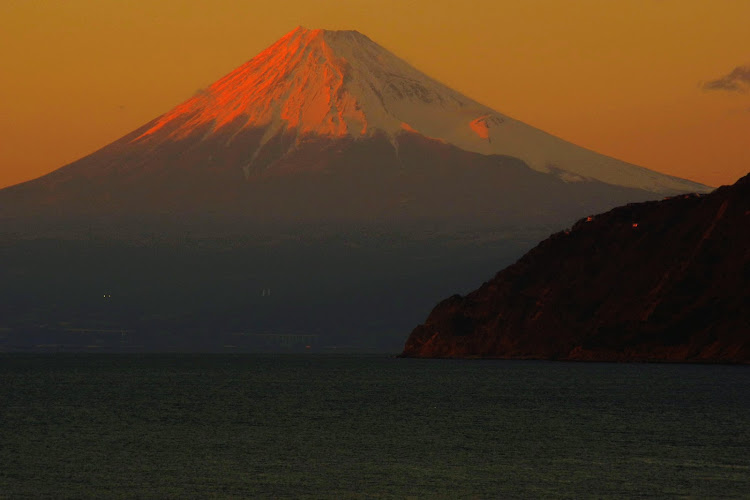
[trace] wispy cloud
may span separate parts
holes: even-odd
[[[744,93],[750,90],[750,64],[737,66],[729,73],[717,79],[702,83],[702,88],[707,91],[713,91],[717,90],[733,92]]]

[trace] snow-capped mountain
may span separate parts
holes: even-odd
[[[198,131],[213,134],[234,123],[238,130],[257,127],[264,130],[256,155],[271,138],[280,133],[291,132],[300,140],[307,135],[360,138],[371,137],[381,131],[391,139],[404,132],[417,133],[475,153],[508,155],[522,160],[533,169],[542,172],[557,171],[567,181],[593,179],[617,185],[662,192],[703,190],[703,186],[634,166],[573,145],[502,114],[466,97],[424,74],[356,31],[310,30],[298,27],[248,62],[166,114],[132,142],[146,141],[159,130],[166,129],[171,139],[185,138]],[[250,156],[246,168],[251,165],[254,158]]]
[[[35,180],[0,191],[0,217],[36,214],[100,214],[207,213],[281,220],[324,220],[335,218],[366,220],[479,219],[513,219],[523,223],[571,221],[582,213],[604,210],[620,204],[681,192],[708,191],[706,186],[655,172],[583,149],[504,115],[470,99],[432,79],[356,31],[309,30],[299,27],[235,70],[165,114],[97,152]]]

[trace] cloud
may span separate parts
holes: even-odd
[[[750,90],[750,64],[749,64],[736,67],[729,73],[720,78],[703,83],[702,88],[707,91],[722,90],[732,92],[744,93]]]

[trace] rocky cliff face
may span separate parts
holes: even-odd
[[[685,195],[660,201],[626,205],[603,214],[580,219],[570,230],[556,233],[466,297],[455,295],[438,304],[425,322],[413,331],[404,348],[404,357],[474,357],[616,361],[750,362],[750,173],[734,185],[722,187],[708,195]]]

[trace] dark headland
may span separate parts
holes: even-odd
[[[629,204],[600,215],[583,218],[569,230],[556,233],[467,296],[454,295],[438,304],[423,324],[414,329],[406,343],[402,357],[535,359],[602,361],[650,361],[750,363],[750,173],[731,186],[722,187],[707,195],[684,195],[653,202]]]

